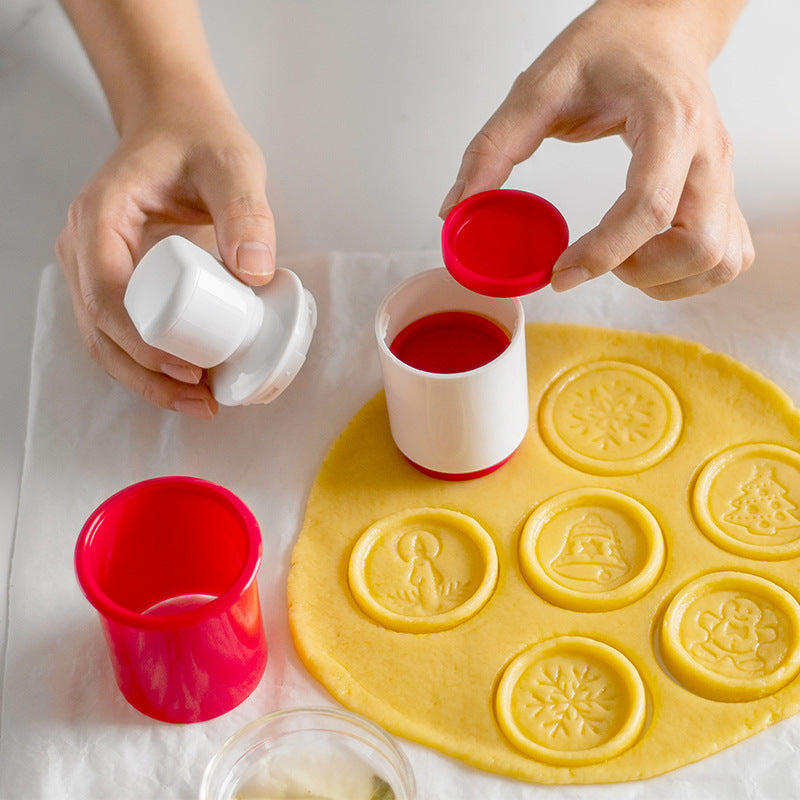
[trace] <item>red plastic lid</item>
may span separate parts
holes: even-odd
[[[569,239],[567,223],[557,208],[541,197],[524,191],[497,189],[470,196],[452,209],[445,220],[442,232],[442,249],[445,265],[455,280],[470,290],[493,297],[511,297],[529,293],[548,285],[555,262],[567,246]]]

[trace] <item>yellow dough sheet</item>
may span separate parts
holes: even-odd
[[[424,476],[407,463],[391,439],[382,392],[363,406],[330,449],[317,475],[293,557],[288,590],[290,619],[297,650],[310,671],[340,702],[399,735],[428,745],[483,769],[541,783],[590,783],[624,781],[656,775],[708,756],[798,711],[800,697],[800,415],[782,390],[736,360],[675,337],[564,324],[529,324],[527,342],[531,419],[527,437],[511,460],[494,474],[468,482],[443,482]]]

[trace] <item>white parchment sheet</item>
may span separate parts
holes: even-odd
[[[348,255],[335,253],[302,256],[280,263],[297,272],[318,301],[319,323],[306,365],[290,388],[271,405],[222,410],[214,423],[204,423],[152,408],[106,376],[88,357],[73,320],[68,291],[59,270],[51,266],[43,272],[36,324],[26,456],[9,594],[9,625],[0,746],[0,800],[189,800],[196,797],[204,767],[221,743],[243,724],[278,708],[334,702],[307,674],[290,645],[284,586],[291,548],[302,521],[306,497],[325,451],[348,420],[381,387],[372,316],[385,293],[410,274],[440,265],[439,254]],[[256,692],[239,708],[211,722],[180,726],[151,721],[128,706],[116,688],[96,615],[79,590],[72,565],[74,543],[84,519],[105,497],[134,482],[166,473],[195,475],[227,486],[250,506],[262,526],[265,555],[258,579],[270,652],[266,673]],[[559,296],[546,289],[524,300],[528,320],[577,322],[675,334],[728,353],[773,379],[800,405],[800,297],[797,286],[798,236],[776,235],[758,241],[758,264],[734,283],[707,295],[673,303],[655,302],[609,276]],[[800,716],[699,763],[647,781],[612,786],[546,787],[521,783],[474,770],[431,750],[401,740],[416,772],[420,800],[590,800],[743,798],[796,799],[800,794]]]

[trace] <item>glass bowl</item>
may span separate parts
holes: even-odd
[[[390,736],[375,724],[355,714],[332,708],[313,707],[276,712],[251,723],[229,738],[207,766],[200,789],[200,800],[276,800],[301,797],[312,800],[415,800],[416,790],[414,776],[407,758]]]

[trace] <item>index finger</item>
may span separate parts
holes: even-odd
[[[649,240],[670,225],[676,212],[695,150],[693,139],[687,136],[678,136],[656,122],[640,135],[633,146],[631,159],[626,178],[626,188],[603,217],[598,226],[581,237],[562,253],[554,267],[552,286],[555,291],[562,291],[615,269]]]

